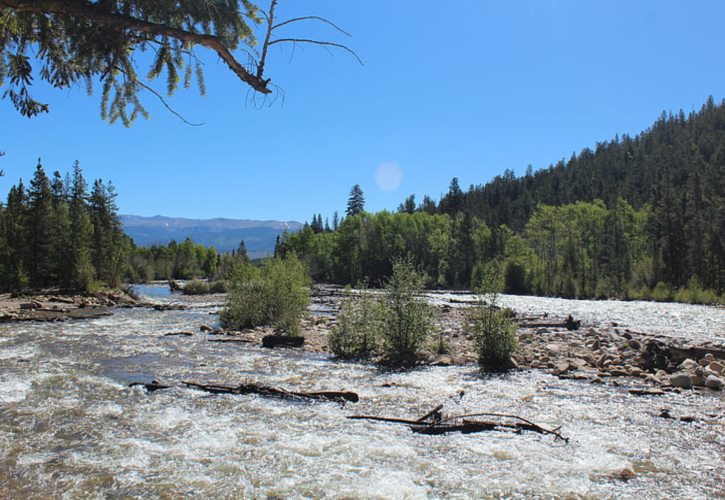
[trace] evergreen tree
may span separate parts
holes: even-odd
[[[73,165],[73,174],[70,187],[70,202],[69,259],[68,285],[73,289],[82,290],[88,290],[92,284],[95,271],[92,264],[91,255],[91,239],[94,234],[87,203],[87,186],[78,161]]]
[[[42,165],[39,161],[28,192],[28,219],[26,227],[26,237],[29,253],[28,268],[31,287],[41,287],[53,284],[55,267],[54,262],[58,257],[54,255],[53,200],[50,181],[45,173]]]
[[[355,184],[352,188],[348,200],[346,214],[348,217],[353,216],[360,213],[364,211],[364,196],[361,188],[359,184]]]

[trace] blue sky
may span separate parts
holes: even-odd
[[[711,94],[718,103],[725,95],[725,29],[725,1],[616,0],[440,1],[420,0],[281,0],[280,17],[314,14],[329,18],[354,35],[348,39],[317,23],[299,24],[288,33],[347,43],[365,60],[363,67],[345,53],[308,46],[272,50],[267,73],[284,91],[284,99],[261,109],[247,102],[248,90],[213,55],[205,53],[207,95],[181,90],[168,102],[190,121],[206,122],[203,127],[189,127],[161,107],[150,94],[144,100],[153,118],[138,120],[130,129],[100,121],[98,94],[88,98],[83,88],[63,92],[36,85],[36,96],[51,103],[51,114],[31,119],[18,116],[6,100],[0,101],[0,150],[7,152],[0,164],[6,175],[0,182],[2,196],[19,177],[29,178],[39,156],[48,171],[67,171],[78,158],[88,178],[111,179],[117,187],[120,211],[127,214],[291,220],[309,220],[314,213],[344,212],[350,187],[358,182],[364,190],[368,210],[394,209],[408,194],[440,196],[455,175],[463,187],[484,183],[508,167],[521,176],[529,163],[538,169],[619,133],[635,134],[649,126],[663,110],[697,110]],[[376,172],[381,165],[388,174],[377,180]]]

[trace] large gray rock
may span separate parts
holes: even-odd
[[[692,382],[689,374],[685,373],[678,373],[671,376],[669,380],[670,384],[675,387],[684,388],[691,388]]]
[[[709,389],[719,390],[723,388],[724,383],[722,379],[713,375],[709,375],[711,376],[708,376],[705,383],[706,387],[711,388]]]

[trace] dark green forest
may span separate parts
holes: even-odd
[[[570,159],[534,172],[531,165],[521,178],[508,170],[488,183],[463,190],[454,177],[446,194],[437,202],[426,196],[418,205],[413,195],[405,199],[396,213],[383,212],[372,214],[361,211],[359,186],[352,190],[346,218],[330,228],[318,214],[302,232],[284,235],[277,247],[277,254],[296,253],[306,261],[315,280],[349,284],[366,282],[374,286],[391,273],[393,259],[407,256],[429,276],[429,286],[468,288],[476,285],[484,274],[495,271],[504,277],[503,290],[513,293],[573,297],[604,297],[672,299],[699,302],[721,301],[725,285],[725,104],[716,105],[711,97],[697,113],[662,114],[651,128],[634,137],[622,136],[572,155]]]
[[[22,180],[10,188],[6,204],[0,206],[0,288],[6,291],[37,289],[52,286],[75,290],[88,290],[101,285],[116,287],[123,281],[127,257],[133,242],[123,233],[117,212],[115,189],[111,183],[97,179],[89,190],[77,161],[71,172],[64,177],[57,171],[49,177],[39,162],[27,188]]]

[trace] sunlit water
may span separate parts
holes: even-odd
[[[0,325],[0,498],[215,497],[482,498],[713,498],[725,494],[724,398],[711,392],[646,398],[631,397],[626,390],[560,379],[538,372],[482,378],[473,366],[427,368],[404,373],[389,373],[361,364],[332,362],[327,356],[263,350],[257,346],[210,343],[202,332],[190,337],[162,337],[167,332],[194,331],[217,320],[206,304],[181,311],[118,309],[112,317],[80,322]],[[346,420],[348,414],[368,414],[416,418],[443,401],[448,414],[483,411],[519,414],[547,427],[559,427],[571,439],[569,445],[543,435],[493,432],[469,435],[419,436],[402,427],[383,423]],[[179,388],[147,394],[140,388],[127,388],[128,382],[155,380],[177,385],[184,380],[230,384],[249,381],[299,390],[354,390],[362,401],[342,407],[336,404],[281,401],[254,396],[220,396]],[[665,406],[675,415],[693,415],[703,420],[691,424],[656,417]],[[628,482],[608,478],[609,473],[627,467],[637,474]],[[176,296],[157,300],[184,301]]]

